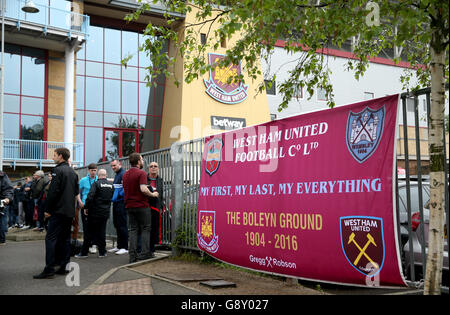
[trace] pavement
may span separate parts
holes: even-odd
[[[32,276],[39,273],[44,269],[45,257],[45,232],[37,232],[29,230],[22,231],[14,229],[8,232],[6,245],[0,247],[0,295],[16,295],[20,294],[29,295],[149,295],[204,295],[206,294],[186,286],[179,282],[157,276],[140,273],[135,267],[169,257],[172,252],[159,250],[155,254],[155,258],[130,264],[128,255],[117,255],[110,252],[106,258],[98,258],[97,254],[90,254],[88,258],[82,259],[71,258],[70,272],[67,276],[57,275],[52,279],[35,280]],[[401,290],[397,291],[376,289],[357,289],[344,286],[321,284],[319,289],[329,294],[345,295],[388,294],[422,294],[423,290]],[[303,285],[317,289],[317,282],[298,281]],[[107,248],[113,248],[112,242],[107,242]]]
[[[12,230],[8,232],[6,245],[0,247],[0,295],[124,295],[198,295],[202,293],[178,283],[155,276],[146,275],[130,269],[138,265],[148,263],[154,260],[163,259],[170,256],[170,251],[157,251],[154,258],[128,265],[129,255],[118,255],[110,253],[104,258],[98,258],[98,254],[90,254],[88,258],[82,259],[71,258],[70,273],[66,275],[56,275],[51,279],[33,279],[33,275],[40,273],[43,269],[45,264],[45,232]],[[111,248],[113,243],[108,243],[107,247]]]

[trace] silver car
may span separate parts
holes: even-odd
[[[423,266],[422,247],[425,243],[425,253],[427,256],[428,250],[429,215],[428,202],[423,210],[424,220],[420,220],[420,214],[417,212],[412,215],[412,238],[408,240],[404,247],[404,255],[407,275],[410,275],[411,269],[411,257],[413,260],[416,279],[424,279],[423,270]],[[442,285],[448,287],[449,283],[448,273],[449,269],[448,248],[448,241],[447,228],[445,224],[444,228],[445,234],[444,245],[442,279]],[[424,233],[422,236],[420,227],[423,223]],[[410,252],[411,242],[413,249],[413,258]]]

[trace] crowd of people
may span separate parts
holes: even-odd
[[[67,148],[55,149],[53,159],[57,167],[46,177],[43,171],[34,172],[33,179],[27,177],[24,183],[19,183],[13,187],[6,174],[0,171],[0,224],[0,245],[5,243],[5,233],[9,228],[32,229],[37,232],[47,231],[45,242],[46,258],[44,270],[33,278],[38,279],[50,278],[55,275],[68,273],[66,267],[73,255],[73,247],[78,241],[79,225],[83,227],[83,242],[79,253],[74,256],[78,259],[88,258],[90,254],[98,253],[99,258],[107,257],[106,240],[106,228],[112,207],[112,220],[117,233],[116,246],[107,252],[119,255],[129,254],[129,263],[154,257],[155,247],[160,241],[160,230],[163,188],[163,181],[158,174],[159,170],[157,162],[149,163],[148,174],[144,169],[144,162],[140,153],[132,153],[129,157],[131,168],[126,171],[122,168],[121,161],[113,160],[110,165],[115,174],[114,178],[107,178],[106,169],[98,169],[96,163],[89,164],[87,175],[81,179],[69,164],[70,152]]]

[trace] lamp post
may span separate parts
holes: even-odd
[[[1,61],[0,68],[1,74],[0,81],[1,79],[0,86],[0,171],[4,171],[3,170],[4,132],[3,120],[4,106],[4,46],[5,40],[4,36],[5,18],[6,0],[1,0],[1,10],[2,14],[1,19]],[[29,0],[22,9],[25,13],[36,13],[40,11],[35,5],[32,0]]]

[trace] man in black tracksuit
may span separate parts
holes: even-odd
[[[71,229],[72,221],[75,214],[75,206],[76,198],[79,193],[78,176],[67,162],[70,157],[70,151],[66,148],[59,148],[54,151],[53,161],[58,165],[52,171],[52,181],[50,185],[47,197],[47,208],[44,214],[45,218],[48,219],[48,228],[45,241],[46,255],[46,265],[42,273],[34,276],[35,279],[41,279],[52,278],[55,273],[54,266],[60,266],[55,274],[67,274],[66,266],[70,261],[70,251]]]
[[[99,258],[106,257],[106,224],[109,217],[111,205],[111,201],[114,191],[113,184],[106,179],[107,175],[106,170],[100,169],[98,172],[98,180],[94,183],[92,185],[86,200],[84,208],[85,214],[87,215],[88,229],[87,242],[83,242],[83,246],[80,254],[75,256],[77,258],[87,258],[89,249],[89,244],[91,243],[97,245]]]

